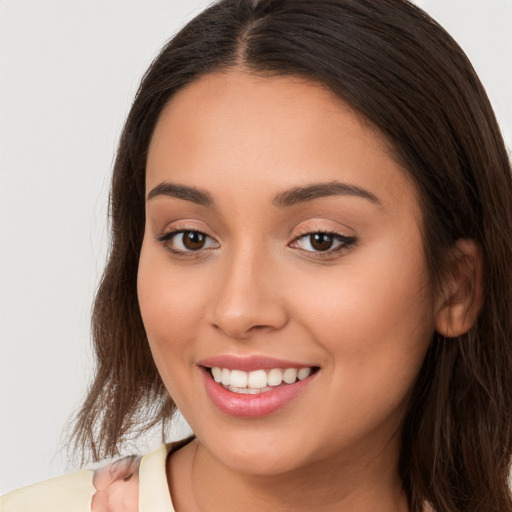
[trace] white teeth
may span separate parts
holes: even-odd
[[[284,371],[283,376],[283,381],[288,384],[291,384],[295,382],[297,378],[297,373],[298,375],[297,369],[291,368],[289,368]]]
[[[311,373],[311,368],[302,368],[298,371],[298,375],[297,376],[299,380],[303,380],[308,377]]]
[[[248,387],[252,388],[261,389],[267,386],[267,374],[265,370],[258,370],[248,373],[248,379],[247,383]]]
[[[229,385],[234,387],[241,388],[245,388],[247,387],[248,379],[248,375],[246,372],[238,370],[231,370],[230,381]],[[252,387],[258,387],[256,386],[249,386]]]
[[[223,385],[228,386],[230,385],[230,379],[231,373],[229,369],[223,368],[222,370],[221,377],[221,381]]]
[[[304,367],[299,369],[293,368],[282,369],[274,368],[267,371],[262,369],[249,372],[238,370],[231,370],[227,368],[212,367],[211,372],[213,377],[216,382],[220,383],[231,391],[246,394],[255,394],[269,390],[273,387],[281,385],[284,381],[285,384],[292,384],[299,380],[305,380],[312,372],[312,367]]]
[[[242,394],[252,394],[250,395],[259,394],[270,390],[270,388],[266,387],[261,389],[247,388],[241,388],[229,385],[227,389],[233,392],[239,393]]]
[[[263,392],[267,390],[266,388],[259,389],[249,388],[239,388],[239,390],[238,392],[249,394],[258,394]]]
[[[218,367],[213,367],[212,369],[211,367],[212,374],[216,382],[221,382],[222,378],[222,369]]]
[[[268,384],[268,386],[277,386],[281,384],[283,380],[283,374],[282,370],[277,368],[274,368],[269,371],[267,378]]]

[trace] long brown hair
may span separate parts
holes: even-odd
[[[75,445],[91,452],[94,459],[116,454],[125,439],[158,424],[165,428],[175,409],[154,366],[140,315],[136,290],[137,267],[144,229],[145,175],[146,155],[154,127],[164,106],[177,91],[204,74],[240,65],[256,74],[296,75],[324,84],[386,135],[399,162],[408,170],[418,189],[422,207],[424,248],[433,290],[439,289],[448,252],[459,239],[474,239],[481,248],[484,266],[485,300],[476,324],[467,334],[448,340],[435,333],[416,383],[403,429],[400,470],[411,511],[420,511],[427,500],[437,512],[474,511],[512,511],[512,503],[507,483],[511,457],[512,365],[512,184],[507,153],[488,98],[468,59],[451,37],[421,10],[404,0],[221,0],[195,18],[166,45],[145,74],[124,128],[115,164],[110,199],[112,242],[109,259],[94,305],[93,332],[97,363],[96,376],[76,423],[74,434]]]

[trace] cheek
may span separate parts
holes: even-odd
[[[332,378],[336,385],[353,390],[362,401],[370,402],[384,393],[388,395],[384,399],[398,404],[409,391],[422,363],[434,329],[434,321],[431,309],[427,271],[421,251],[400,251],[392,244],[375,244],[370,252],[363,249],[356,255],[349,255],[340,266],[332,269],[332,273],[318,271],[305,286],[295,287],[291,292],[296,299],[300,298],[303,323],[317,342],[326,350],[335,369]],[[304,293],[312,289],[315,293]]]
[[[202,301],[200,297],[206,297],[206,287],[203,280],[194,275],[195,269],[189,266],[186,272],[179,268],[173,272],[166,253],[159,247],[151,247],[149,242],[144,241],[140,258],[137,284],[139,304],[143,321],[155,362],[163,378],[166,369],[173,361],[182,361],[191,357],[183,348],[189,346],[191,341],[196,337],[197,329],[204,314],[206,300]]]

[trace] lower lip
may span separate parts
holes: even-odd
[[[254,395],[235,393],[226,389],[214,380],[207,369],[201,368],[207,394],[213,403],[221,412],[234,417],[255,418],[269,415],[278,411],[283,408],[294,399],[303,393],[306,387],[310,384],[316,373],[301,381],[298,381],[292,384],[286,384],[278,386],[271,390]]]

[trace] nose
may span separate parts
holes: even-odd
[[[286,325],[288,321],[288,316],[279,282],[278,270],[272,263],[271,258],[263,256],[255,251],[240,251],[228,260],[224,261],[222,270],[217,281],[215,299],[212,304],[211,319],[212,325],[229,337],[235,339],[248,339],[257,333],[277,331]]]

